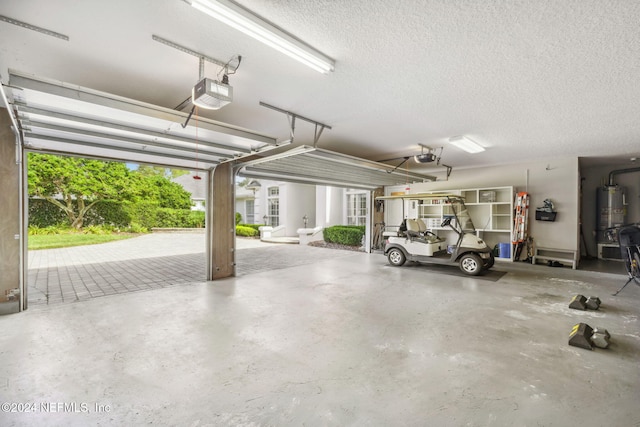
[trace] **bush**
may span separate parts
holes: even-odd
[[[259,227],[261,227],[265,225],[266,224],[247,224],[241,223],[236,225],[239,225],[237,226],[248,227],[253,229],[257,232],[259,232]]]
[[[83,226],[87,226],[107,224],[116,227],[127,227],[131,221],[131,217],[125,205],[121,201],[111,200],[101,200],[88,210],[85,214],[83,220]],[[29,198],[29,223],[38,227],[61,226],[69,225],[69,219],[64,211],[50,202],[44,199],[34,198]]]
[[[69,225],[69,221],[67,216],[61,209],[45,199],[34,198],[30,198],[28,204],[28,208],[29,224],[41,228],[53,226]]]
[[[157,210],[159,205],[158,202],[137,202],[135,203],[126,203],[125,208],[131,219],[131,223],[134,224],[134,223],[143,228],[148,229],[155,227]]]
[[[132,223],[131,225],[127,227],[124,231],[130,233],[147,233],[149,232],[148,228],[144,227],[139,224],[135,223]]]
[[[54,226],[40,227],[36,225],[29,225],[28,230],[28,235],[50,235],[66,233],[70,232],[72,230],[67,226]]]
[[[336,226],[328,227],[323,230],[323,237],[326,242],[346,245],[351,246],[361,246],[365,231],[365,226],[341,226]]]
[[[238,225],[242,222],[242,215],[238,212],[236,212],[235,215],[235,224]]]
[[[84,225],[92,226],[103,225],[108,225],[119,228],[125,227],[129,225],[131,221],[131,217],[123,203],[124,202],[113,200],[101,200],[86,213],[84,219]]]
[[[195,211],[183,209],[157,208],[156,215],[155,227],[166,228],[203,228],[205,223],[205,212],[201,211]]]
[[[240,225],[236,225],[236,235],[239,236],[250,237],[254,237],[258,235],[259,233],[257,230],[251,227],[244,226]]]

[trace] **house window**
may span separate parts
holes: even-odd
[[[347,225],[366,225],[367,203],[367,198],[366,193],[347,193]]]
[[[254,223],[254,200],[246,200],[245,203],[245,213],[246,217],[245,219],[247,223],[252,224]]]
[[[268,187],[268,210],[267,214],[268,218],[267,221],[267,225],[274,227],[279,226],[279,187]]]

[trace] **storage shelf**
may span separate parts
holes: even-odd
[[[450,191],[460,195],[464,198],[468,213],[476,228],[477,234],[491,247],[499,243],[512,242],[514,190],[510,185],[505,187],[498,187],[454,190]],[[425,220],[428,229],[434,231],[450,231],[450,228],[438,226],[445,217],[452,215],[451,205],[446,203],[438,203],[428,202],[417,204],[417,216]],[[502,261],[511,261],[511,258],[503,258]]]

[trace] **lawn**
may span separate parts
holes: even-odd
[[[141,234],[130,233],[96,234],[68,233],[61,233],[63,234],[28,235],[28,249],[33,250],[59,248],[77,246],[97,244],[127,239],[139,236]]]

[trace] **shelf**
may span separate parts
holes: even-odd
[[[477,232],[488,244],[504,243],[512,241],[514,191],[513,187],[497,187],[470,189],[454,190],[448,191],[457,193],[464,198],[468,214],[473,222]],[[418,203],[416,213],[418,217],[423,219],[429,230],[441,232],[451,231],[450,228],[439,227],[445,217],[453,215],[451,204],[430,202],[428,203]]]

